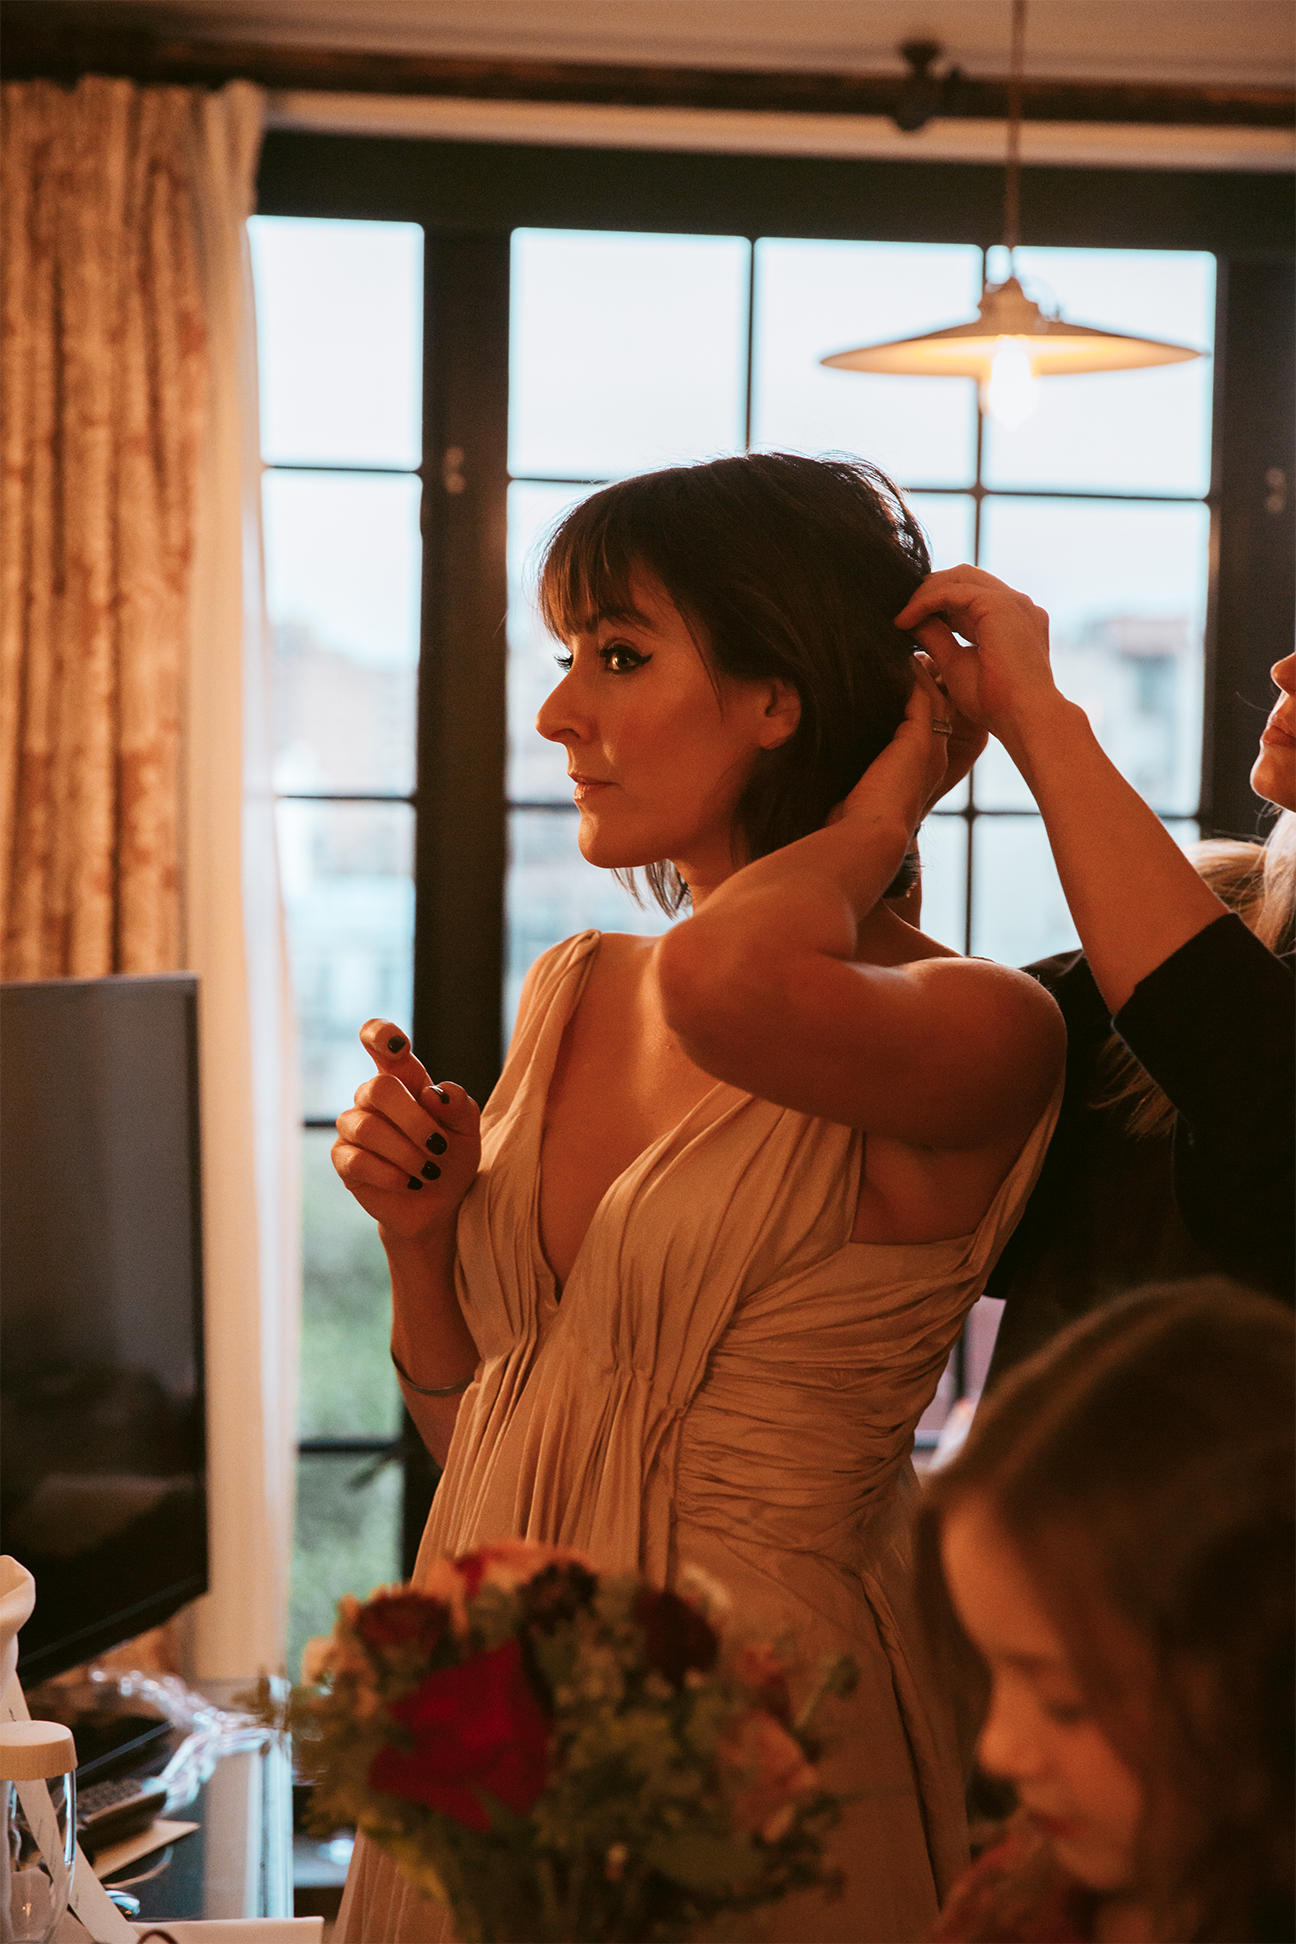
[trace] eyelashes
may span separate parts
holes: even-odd
[[[605,671],[615,675],[628,674],[645,665],[652,659],[626,643],[613,642],[597,649],[599,660]],[[555,651],[554,659],[559,669],[564,673],[569,673],[573,666],[573,655],[568,651]]]

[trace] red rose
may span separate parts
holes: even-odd
[[[443,1637],[448,1617],[448,1610],[443,1602],[414,1591],[403,1591],[393,1594],[376,1596],[360,1608],[354,1619],[355,1630],[367,1647],[375,1651],[409,1648],[429,1655]]]
[[[674,1592],[644,1590],[635,1599],[634,1616],[645,1633],[645,1656],[649,1664],[679,1688],[688,1670],[710,1671],[717,1658],[719,1646],[718,1637],[706,1619],[695,1607]]]
[[[390,1714],[414,1735],[413,1751],[385,1747],[370,1766],[371,1787],[422,1803],[481,1833],[492,1827],[479,1792],[485,1791],[520,1816],[529,1813],[543,1791],[548,1775],[549,1724],[526,1678],[516,1637],[496,1648],[473,1656],[456,1666],[430,1672],[416,1690],[391,1706]]]

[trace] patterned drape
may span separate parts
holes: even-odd
[[[3,927],[0,973],[9,979],[170,970],[181,964],[180,739],[197,479],[207,386],[206,332],[193,192],[199,109],[193,92],[88,76],[71,93],[40,80],[3,88],[3,341],[0,356],[3,551],[0,587],[0,861]]]
[[[180,1651],[190,1673],[231,1676],[282,1664],[293,1517],[299,1267],[298,1120],[293,1012],[277,872],[267,726],[269,640],[262,581],[255,313],[247,237],[264,119],[262,92],[242,80],[215,91],[154,88],[90,76],[70,92],[40,81],[3,89],[4,252],[0,696],[0,976],[11,978],[191,970],[198,974],[210,1593],[190,1610]],[[149,1665],[150,1653],[135,1641],[129,1659]]]

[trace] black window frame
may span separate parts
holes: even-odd
[[[424,230],[423,578],[415,822],[414,1040],[428,1065],[485,1100],[499,1073],[505,948],[503,894],[506,854],[506,515],[510,235],[518,226],[992,245],[999,240],[1003,173],[995,166],[467,143],[271,130],[264,145],[258,185],[258,214],[418,222]],[[1206,626],[1201,812],[1203,834],[1255,835],[1260,820],[1246,781],[1259,723],[1270,699],[1269,666],[1291,650],[1296,590],[1296,255],[1291,177],[1266,173],[1028,167],[1022,177],[1022,230],[1033,246],[1205,250],[1217,256],[1210,586]],[[437,1473],[406,1418],[401,1444],[404,1460],[403,1570],[411,1570]],[[382,1440],[303,1440],[302,1449],[382,1453]]]

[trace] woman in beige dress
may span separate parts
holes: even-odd
[[[844,1896],[789,1898],[759,1929],[768,1939],[895,1943],[924,1935],[966,1854],[960,1769],[949,1705],[924,1676],[908,1606],[906,1521],[912,1439],[962,1321],[1028,1195],[1056,1113],[1065,1036],[1051,999],[1026,975],[954,954],[908,923],[914,829],[948,778],[950,705],[892,620],[929,570],[923,536],[886,481],[860,464],[757,453],[621,482],[576,507],[551,542],[541,579],[541,608],[566,652],[537,729],[567,749],[586,859],[617,871],[643,866],[662,901],[692,911],[662,938],[586,932],[543,954],[529,972],[504,1073],[483,1113],[451,1082],[433,1086],[397,1027],[372,1020],[361,1035],[379,1070],[339,1121],[338,1174],[380,1225],[394,1292],[392,1347],[408,1408],[444,1471],[416,1567],[504,1535],[545,1539],[668,1585],[698,1566],[724,1587],[743,1626],[796,1634],[809,1680],[824,1654],[850,1651],[861,1681],[834,1719],[824,1779],[856,1796],[835,1838]],[[449,1937],[448,1920],[362,1840],[349,1878],[338,1938],[380,1944]]]

